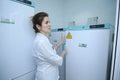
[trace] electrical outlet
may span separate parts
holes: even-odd
[[[91,17],[89,18],[88,19],[87,24],[98,24],[98,17]]]
[[[68,26],[75,26],[75,21],[72,21],[68,23]]]

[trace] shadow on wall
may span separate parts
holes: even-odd
[[[23,2],[23,3],[31,5],[33,3],[31,1],[27,0],[15,0],[18,1]]]

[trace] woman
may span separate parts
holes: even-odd
[[[35,14],[32,19],[33,25],[33,29],[35,30],[36,34],[36,35],[33,45],[34,56],[36,61],[37,66],[36,77],[35,75],[35,80],[57,80],[59,79],[59,75],[58,66],[61,66],[62,64],[63,59],[66,53],[67,53],[66,50],[63,51],[60,56],[56,54],[56,50],[64,43],[64,38],[62,38],[60,42],[54,47],[52,45],[49,41],[47,37],[47,34],[51,31],[51,27],[49,19],[48,14],[44,12],[40,12],[40,13]]]

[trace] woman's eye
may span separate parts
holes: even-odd
[[[46,24],[51,23],[48,21],[46,21]]]
[[[48,24],[48,21],[46,21],[46,24]]]

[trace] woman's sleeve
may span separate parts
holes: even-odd
[[[61,66],[63,61],[63,58],[55,53],[57,52],[51,47],[53,46],[51,46],[45,42],[44,42],[40,44],[39,45],[39,50],[47,61],[52,64],[54,65],[58,65]]]

